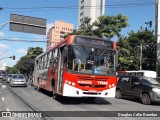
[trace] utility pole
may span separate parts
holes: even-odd
[[[157,56],[156,69],[157,75],[160,76],[160,35],[159,37],[160,33],[160,27],[159,29],[160,23],[160,17],[159,13],[160,9],[160,0],[156,0],[156,13],[155,24],[156,22],[155,27],[155,32],[157,40]]]
[[[142,43],[140,46],[140,72],[142,69]]]

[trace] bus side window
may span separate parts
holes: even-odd
[[[52,53],[53,52],[49,52],[48,55],[47,68],[51,67],[50,66],[50,64]]]
[[[53,63],[54,55],[54,50],[50,53],[49,66],[50,67],[52,67]]]
[[[53,66],[56,67],[58,62],[58,57],[57,57],[55,58],[54,58],[53,62]]]

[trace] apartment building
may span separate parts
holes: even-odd
[[[84,17],[88,17],[93,19],[91,19],[92,24],[95,20],[97,20],[98,17],[101,16],[105,14],[105,0],[79,0],[79,4],[78,17],[78,26],[80,26],[83,21]]]
[[[49,30],[47,34],[47,45],[46,49],[48,49],[54,46],[59,42],[64,39],[64,35],[65,35],[72,32],[74,28],[74,25],[70,23],[67,23],[63,21],[55,21],[54,26],[51,28]]]

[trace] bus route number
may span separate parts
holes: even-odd
[[[107,85],[108,83],[109,82],[102,81],[98,81],[98,84],[101,85]]]

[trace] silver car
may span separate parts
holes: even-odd
[[[11,78],[9,83],[11,87],[14,86],[23,86],[27,87],[27,81],[25,77],[21,74],[13,74],[12,73]]]

